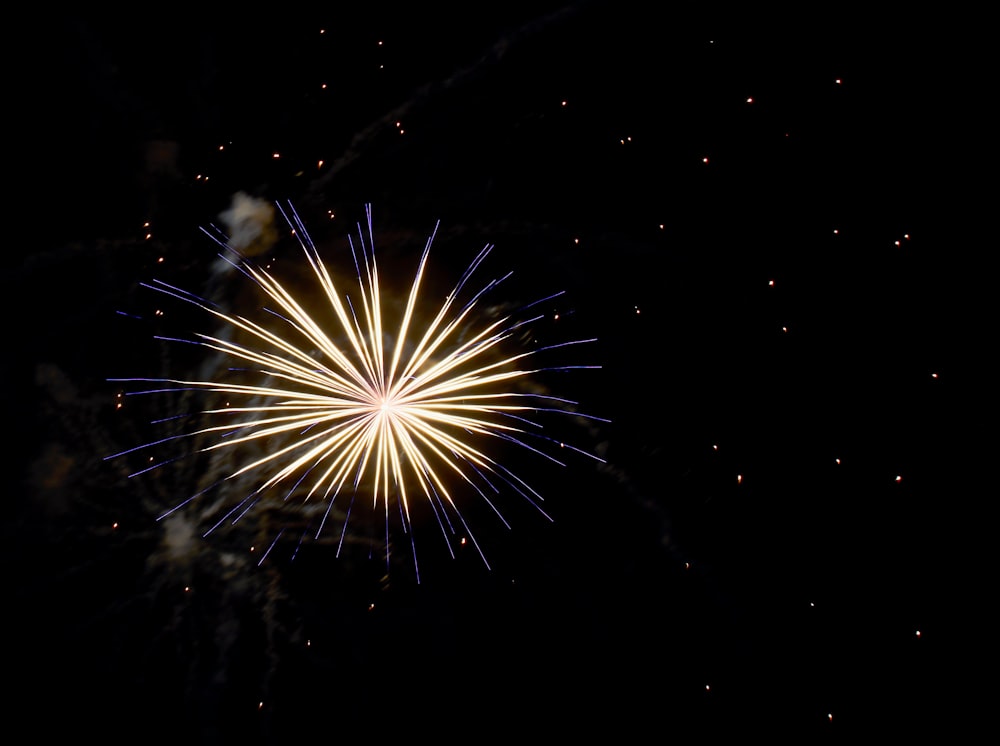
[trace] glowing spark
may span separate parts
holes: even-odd
[[[489,564],[451,494],[456,481],[474,489],[505,526],[510,527],[492,500],[501,485],[513,490],[550,519],[538,504],[543,498],[523,480],[489,455],[482,442],[510,443],[558,465],[564,464],[544,450],[568,449],[603,463],[601,459],[546,434],[536,419],[551,413],[607,422],[572,410],[576,402],[544,394],[520,392],[518,382],[542,371],[600,367],[596,366],[539,367],[535,362],[540,353],[596,340],[584,339],[530,349],[506,347],[523,335],[525,325],[546,317],[545,312],[515,322],[511,316],[476,323],[474,313],[485,294],[511,275],[489,281],[468,300],[459,301],[462,292],[493,246],[485,245],[425,325],[422,321],[420,291],[437,225],[427,240],[397,327],[390,331],[376,262],[370,205],[366,209],[367,227],[358,226],[359,247],[348,237],[358,283],[356,298],[340,291],[294,208],[279,206],[318,283],[322,315],[336,317],[334,337],[269,271],[251,265],[228,241],[204,231],[239,262],[220,256],[264,291],[281,328],[277,332],[247,318],[222,312],[212,302],[158,280],[146,287],[201,308],[235,333],[231,335],[198,334],[196,343],[242,363],[230,369],[240,376],[260,375],[249,383],[226,380],[111,379],[161,385],[127,395],[172,391],[202,391],[234,399],[234,405],[202,410],[209,425],[120,452],[109,459],[182,438],[208,438],[208,444],[193,449],[194,454],[241,448],[243,459],[223,479],[163,513],[162,520],[223,482],[246,475],[256,480],[255,489],[203,534],[207,536],[229,519],[234,525],[260,501],[266,491],[282,485],[285,502],[293,495],[325,502],[314,538],[319,538],[338,496],[348,500],[338,552],[357,496],[384,512],[387,564],[389,559],[390,503],[395,501],[404,533],[409,534],[414,566],[419,577],[411,514],[415,498],[430,505],[452,558],[454,541],[473,544],[488,569]],[[175,461],[171,459],[143,467],[133,477]],[[280,532],[260,558],[262,563],[282,536]],[[527,305],[524,310],[556,297],[559,293]],[[251,340],[248,345],[235,340],[238,333]],[[264,455],[251,451],[256,443]]]

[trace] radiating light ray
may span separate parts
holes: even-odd
[[[296,296],[267,270],[251,265],[218,233],[202,230],[226,252],[222,256],[265,294],[274,307],[262,309],[283,328],[275,330],[244,316],[225,312],[215,303],[163,281],[153,281],[142,286],[197,307],[230,329],[235,338],[198,333],[195,340],[161,337],[168,341],[196,344],[244,364],[229,371],[259,377],[260,383],[166,378],[122,378],[115,381],[156,386],[126,393],[130,395],[192,391],[242,398],[238,406],[208,407],[199,412],[210,424],[121,451],[108,460],[183,439],[193,439],[192,454],[236,449],[238,463],[222,479],[160,515],[162,520],[227,480],[253,476],[255,487],[204,533],[208,536],[228,520],[235,524],[256,507],[273,487],[290,485],[281,502],[300,494],[304,503],[315,498],[326,502],[315,537],[325,529],[335,499],[350,497],[337,550],[339,555],[356,496],[365,495],[384,514],[388,563],[390,501],[396,500],[403,531],[408,534],[419,583],[412,500],[421,499],[430,506],[451,555],[456,526],[460,526],[488,568],[489,564],[453,495],[455,480],[469,486],[508,529],[510,525],[493,499],[503,484],[551,520],[541,507],[542,495],[488,453],[488,440],[512,444],[553,464],[566,465],[546,449],[559,448],[602,462],[599,457],[544,433],[535,415],[557,414],[602,422],[606,419],[573,411],[577,403],[566,398],[517,390],[519,382],[543,371],[600,368],[593,365],[535,365],[540,355],[597,340],[573,340],[530,349],[509,346],[516,331],[544,316],[518,320],[509,315],[484,322],[476,312],[483,297],[511,276],[490,280],[463,301],[462,292],[493,247],[486,244],[436,310],[430,314],[420,293],[438,225],[425,243],[397,325],[389,326],[375,255],[371,208],[366,206],[366,226],[348,239],[357,280],[355,300],[340,290],[294,208],[277,205],[300,246],[320,291],[324,312],[333,314],[335,329],[328,329],[302,305],[306,296]],[[178,459],[172,458],[143,468],[130,476],[146,473]],[[562,295],[561,291],[527,305],[521,311]],[[259,560],[268,557],[281,535],[280,531]]]

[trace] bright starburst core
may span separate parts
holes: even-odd
[[[168,385],[129,394],[196,390],[237,398],[241,406],[210,407],[199,412],[212,424],[119,453],[116,457],[180,438],[208,439],[195,453],[238,448],[242,462],[219,482],[253,475],[255,487],[204,534],[244,517],[270,490],[326,503],[314,532],[318,538],[338,497],[348,499],[347,518],[356,497],[367,497],[385,516],[387,554],[391,504],[397,506],[402,526],[411,539],[413,499],[427,500],[451,552],[456,521],[487,562],[453,497],[454,484],[466,484],[508,525],[493,499],[503,485],[524,497],[541,512],[541,495],[491,455],[482,443],[493,439],[513,444],[561,465],[549,451],[564,448],[601,460],[546,434],[534,416],[551,413],[601,420],[572,410],[576,402],[520,389],[522,380],[542,371],[598,366],[542,367],[533,363],[543,351],[595,341],[579,340],[525,350],[510,341],[541,315],[515,321],[509,316],[479,322],[478,307],[485,295],[510,275],[492,280],[465,300],[462,291],[493,246],[483,248],[425,325],[417,322],[422,282],[437,227],[427,240],[391,343],[376,260],[370,207],[366,209],[367,227],[358,227],[358,246],[348,237],[358,282],[356,299],[341,293],[294,209],[278,206],[302,248],[325,303],[322,310],[335,316],[335,337],[268,271],[251,265],[223,239],[205,231],[224,248],[223,258],[263,290],[278,331],[242,316],[223,313],[211,302],[161,281],[146,286],[204,309],[232,331],[232,339],[198,333],[196,343],[242,363],[237,372],[253,383],[207,380],[127,379]],[[165,512],[162,519],[204,494],[211,486]],[[130,475],[135,476],[170,462],[166,460]],[[524,311],[556,296],[550,296],[524,307]]]

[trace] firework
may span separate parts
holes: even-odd
[[[413,527],[414,500],[427,501],[452,556],[456,522],[489,568],[488,562],[456,502],[457,486],[476,494],[509,529],[494,497],[504,488],[520,495],[551,521],[535,488],[490,455],[490,443],[506,442],[561,466],[553,451],[568,449],[601,462],[600,458],[545,434],[536,418],[551,413],[597,421],[607,420],[575,411],[576,401],[526,390],[526,379],[542,371],[600,366],[542,366],[540,355],[555,349],[595,341],[587,338],[525,350],[512,342],[543,315],[531,311],[560,292],[523,307],[517,314],[483,320],[480,304],[510,273],[469,292],[467,286],[493,246],[488,244],[478,253],[436,310],[422,299],[421,286],[438,225],[427,239],[401,313],[390,323],[375,256],[371,208],[366,206],[366,224],[348,239],[357,281],[354,295],[341,293],[294,207],[277,205],[302,250],[322,298],[320,312],[335,323],[324,324],[268,270],[253,265],[221,235],[205,230],[222,248],[221,257],[264,292],[270,324],[220,311],[213,302],[158,280],[144,286],[203,309],[229,330],[231,336],[199,334],[191,341],[238,363],[236,381],[133,378],[110,380],[156,387],[126,392],[127,396],[162,392],[193,391],[223,395],[242,404],[202,409],[205,425],[112,455],[111,459],[184,438],[194,439],[193,454],[232,450],[240,463],[221,479],[161,514],[162,520],[226,481],[252,477],[255,486],[204,533],[205,537],[228,521],[235,524],[270,494],[323,505],[312,533],[317,539],[326,527],[335,501],[348,502],[339,539],[342,543],[356,498],[365,499],[384,516],[386,557],[388,563],[390,514],[398,512],[403,532],[409,536],[419,582]],[[134,477],[170,463],[173,459],[152,464],[129,475]]]

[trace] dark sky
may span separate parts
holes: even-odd
[[[953,22],[912,18],[883,32],[858,18],[718,18],[712,13],[657,13],[637,3],[497,4],[449,14],[372,5],[329,14],[269,13],[239,22],[162,14],[128,24],[119,16],[58,16],[37,35],[23,113],[29,129],[28,217],[35,239],[11,250],[11,281],[26,303],[13,314],[3,371],[14,419],[11,490],[3,538],[14,703],[8,721],[66,718],[79,734],[129,742],[288,743],[307,736],[544,734],[570,741],[597,732],[616,739],[767,738],[816,743],[933,733],[963,741],[977,708],[975,633],[982,628],[982,494],[971,490],[964,328],[984,304],[972,223],[982,204],[968,165],[978,157],[980,47]],[[450,277],[492,242],[491,269],[515,271],[493,300],[519,304],[564,289],[534,331],[552,341],[597,337],[558,362],[602,367],[539,376],[539,383],[610,423],[569,424],[566,436],[605,460],[572,459],[555,471],[502,448],[544,493],[549,521],[517,500],[506,503],[509,532],[470,500],[489,568],[464,545],[451,560],[433,525],[417,524],[418,584],[408,537],[393,530],[388,572],[383,537],[359,527],[336,557],[337,527],[324,541],[280,543],[258,568],[261,543],[302,531],[302,510],[277,507],[205,538],[180,534],[209,515],[193,509],[171,528],[156,517],[198,491],[202,472],[187,459],[132,478],[142,459],[104,459],[169,431],[148,423],[193,403],[135,397],[118,410],[121,376],[199,376],[212,364],[200,349],[159,343],[153,336],[213,331],[211,319],[139,285],[162,278],[239,314],[259,312],[236,277],[216,272],[217,247],[203,233],[238,193],[297,206],[330,265],[350,270],[346,239],[372,203],[377,251],[387,282],[406,283],[435,221],[441,221],[430,263]],[[280,223],[281,240],[255,260],[293,269],[302,257]]]

